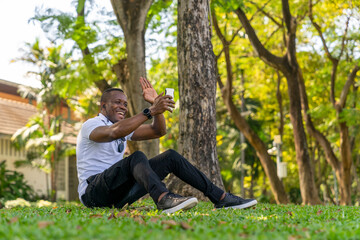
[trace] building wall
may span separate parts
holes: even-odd
[[[45,173],[37,168],[29,166],[16,168],[14,164],[16,160],[24,160],[26,156],[24,151],[19,151],[15,149],[15,148],[11,146],[10,136],[6,135],[2,135],[0,138],[0,161],[6,160],[6,169],[20,172],[24,174],[24,178],[30,186],[32,186],[36,193],[40,195],[47,195],[47,187],[50,182],[49,176]]]
[[[48,196],[48,189],[50,189],[50,175],[42,171],[35,167],[29,166],[16,168],[14,163],[18,160],[25,160],[26,157],[25,150],[21,151],[16,150],[11,144],[10,135],[0,135],[0,161],[6,160],[6,169],[19,172],[24,174],[24,178],[28,184],[32,187],[37,194],[41,196]],[[74,201],[78,200],[78,196],[77,192],[78,182],[76,166],[76,156],[70,156],[65,159],[58,162],[56,166],[57,199],[65,200]]]

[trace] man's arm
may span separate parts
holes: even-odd
[[[110,126],[103,126],[95,128],[91,133],[89,137],[91,141],[100,142],[107,142],[124,137],[128,135],[134,131],[132,138],[132,140],[144,140],[158,138],[162,136],[166,133],[166,126],[165,119],[162,113],[167,110],[172,112],[171,108],[174,108],[174,101],[167,96],[158,95],[154,101],[153,105],[149,108],[154,120],[152,124],[148,124],[142,125],[148,119],[144,114],[140,113],[132,117],[121,120],[117,122]]]
[[[167,133],[166,132],[166,124],[165,119],[163,114],[154,115],[152,124],[146,124],[142,125],[134,131],[134,133],[131,138],[131,140],[135,141],[152,139],[159,138]]]
[[[130,118],[128,118],[121,120],[110,126],[104,126],[98,127],[93,130],[89,136],[90,140],[97,142],[109,142],[119,138],[124,137],[128,135],[136,129],[148,119],[146,116],[141,113],[138,114]]]

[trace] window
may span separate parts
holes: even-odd
[[[4,139],[5,144],[4,145],[5,151],[5,155],[8,155],[8,140],[6,139]]]
[[[4,153],[4,139],[0,139],[0,154],[3,155]]]

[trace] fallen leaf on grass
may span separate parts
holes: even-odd
[[[286,212],[286,214],[290,215],[288,216],[293,216],[293,213],[290,211]]]
[[[248,227],[249,226],[245,225],[244,224],[243,229],[247,229]]]
[[[288,240],[294,240],[304,238],[302,236],[298,235],[290,235],[288,238]]]
[[[323,212],[324,211],[320,210],[317,212],[317,215],[321,215]]]
[[[71,209],[67,209],[66,212],[68,215],[72,210]]]
[[[164,225],[166,225],[164,224],[169,225],[176,226],[177,224],[177,222],[173,220],[164,220],[160,223]]]
[[[109,219],[107,220],[116,219],[116,215],[114,213],[110,213],[112,214],[107,218]]]
[[[173,220],[165,220],[160,223],[165,226],[165,229],[169,229],[179,224]]]
[[[219,221],[218,224],[221,225],[228,223],[225,221]]]
[[[193,228],[189,225],[189,224],[185,222],[181,222],[180,225],[184,230],[188,230]]]
[[[129,217],[130,216],[128,212],[124,210],[124,211],[119,212],[115,215],[118,217],[120,216],[121,217]]]
[[[104,216],[99,214],[98,214],[94,214],[89,216],[91,218],[101,218]]]
[[[17,217],[12,217],[14,218],[10,219],[9,223],[13,223],[18,222],[19,218]]]
[[[249,236],[247,235],[249,234],[242,233],[238,234],[238,235],[243,238],[247,238]]]
[[[55,223],[51,221],[41,221],[39,222],[38,223],[38,228],[41,229],[46,227],[50,225],[52,225]]]
[[[81,230],[82,228],[82,226],[78,225],[76,228],[77,230]]]
[[[155,223],[159,221],[160,219],[161,218],[153,217],[149,220],[154,223]]]
[[[140,216],[136,216],[134,217],[134,221],[135,221],[141,224],[146,224],[146,223],[142,217]]]

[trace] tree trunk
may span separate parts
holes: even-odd
[[[145,22],[148,11],[153,1],[149,0],[111,0],[111,1],[117,20],[121,27],[124,33],[126,43],[127,59],[127,66],[129,70],[129,80],[122,82],[122,87],[127,95],[129,104],[128,106],[130,117],[142,111],[144,108],[149,107],[149,104],[144,101],[141,88],[139,81],[139,77],[146,77],[145,58]],[[134,146],[133,149],[139,149],[145,153],[149,158],[153,157],[159,153],[159,139],[151,140],[138,142],[138,147]]]
[[[351,183],[352,177],[351,173],[352,159],[350,146],[350,142],[348,127],[345,122],[341,122],[340,125],[340,151],[342,162],[341,175],[343,176],[339,179],[340,193],[340,204],[343,205],[350,205],[351,203]]]
[[[209,11],[209,2],[206,0],[196,2],[178,0],[178,57],[179,79],[180,104],[179,145],[179,151],[192,163],[198,168],[216,185],[223,188],[216,148],[216,120],[215,116],[216,84],[215,57],[212,49],[209,21],[208,17]],[[203,199],[203,195],[186,187],[182,189],[182,194],[189,193]],[[182,183],[176,184],[173,179],[170,184],[173,187]]]
[[[299,170],[300,187],[303,203],[312,205],[321,203],[318,194],[318,189],[316,188],[313,170],[310,159],[308,148],[307,141],[303,124],[303,120],[301,112],[301,101],[300,94],[297,77],[296,78],[297,72],[291,76],[286,77],[288,85],[288,92],[290,103],[290,119],[293,126],[294,139],[295,145],[296,154],[296,158]]]
[[[351,148],[351,144],[348,127],[345,121],[340,120],[340,115],[344,107],[345,109],[347,96],[350,88],[353,84],[357,73],[360,69],[359,64],[355,62],[355,64],[352,70],[349,74],[346,82],[342,89],[338,100],[335,99],[335,82],[337,75],[339,64],[344,53],[349,25],[350,21],[350,17],[347,18],[344,34],[341,37],[341,49],[339,54],[335,58],[333,53],[331,53],[328,46],[324,35],[320,26],[315,21],[313,14],[313,2],[310,0],[309,3],[309,12],[308,12],[311,23],[318,33],[324,48],[326,56],[332,65],[330,84],[330,100],[337,113],[337,118],[339,122],[340,132],[340,150],[341,162],[336,156],[332,148],[330,143],[313,125],[311,117],[307,113],[309,109],[307,99],[306,92],[302,89],[302,98],[304,111],[306,115],[306,121],[310,134],[314,136],[324,150],[327,161],[335,172],[340,186],[340,197],[341,195],[340,204],[343,205],[347,205],[351,204],[351,167],[352,163]],[[301,86],[304,90],[304,86]],[[304,85],[303,81],[301,84]]]
[[[277,175],[276,167],[273,161],[270,156],[267,152],[267,148],[265,144],[251,128],[246,121],[241,115],[232,101],[226,100],[225,99],[225,103],[232,119],[237,127],[244,135],[249,142],[255,149],[265,173],[269,180],[271,189],[274,195],[275,201],[278,203],[288,203],[288,198],[282,183]]]

